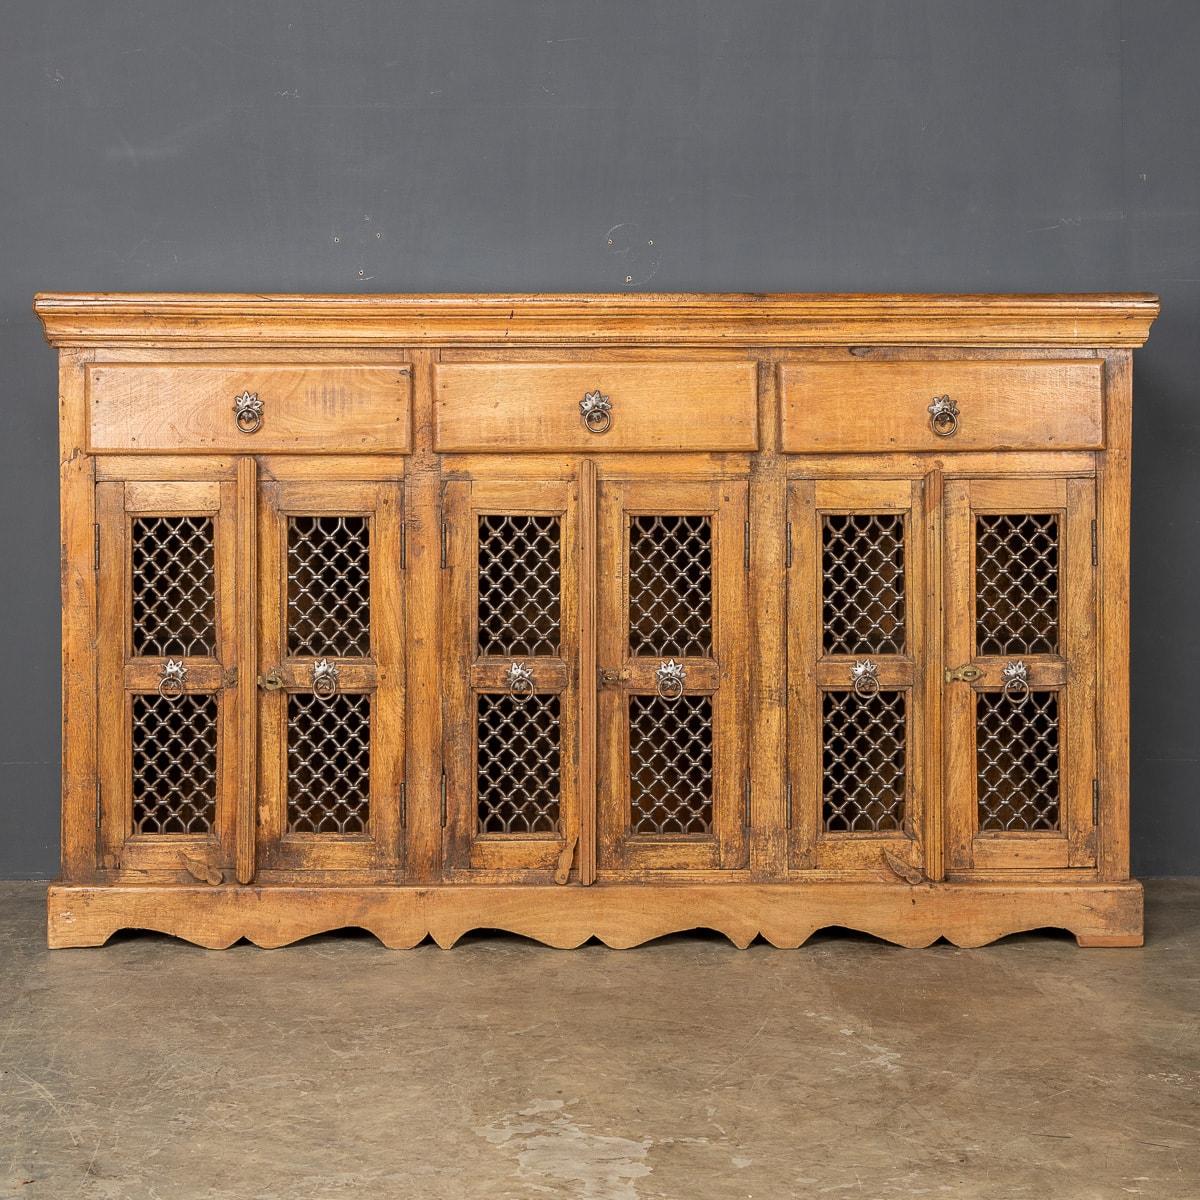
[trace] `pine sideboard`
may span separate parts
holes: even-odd
[[[47,897],[51,946],[100,945],[118,928],[159,930],[205,946],[279,945],[329,929],[360,926],[395,948],[491,926],[568,948],[593,936],[616,948],[695,926],[794,948],[823,926],[852,927],[904,945],[980,945],[1015,931],[1060,926],[1088,947],[1142,943],[1142,886],[1129,878],[1128,627],[1131,359],[1159,309],[1153,295],[482,295],[368,296],[45,294],[34,305],[60,361],[63,672],[62,867]]]

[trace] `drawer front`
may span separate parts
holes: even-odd
[[[1096,449],[1103,447],[1102,361],[1090,360],[793,363],[781,367],[782,417],[781,446],[787,452],[809,453],[931,451]],[[930,407],[938,397],[948,397],[957,415],[941,417],[937,433]]]
[[[435,368],[435,447],[440,452],[593,452],[748,451],[757,448],[757,368],[752,362],[611,363],[576,364],[482,363],[441,364]],[[581,404],[587,395],[603,398],[592,410],[589,429]]]
[[[92,452],[257,452],[342,453],[408,452],[410,445],[411,371],[407,365],[305,365],[269,366],[94,364],[88,370],[89,433]]]

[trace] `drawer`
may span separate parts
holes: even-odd
[[[785,364],[781,369],[782,423],[781,444],[784,451],[810,453],[926,451],[1093,449],[1103,446],[1102,387],[1103,362],[1096,359],[1079,360],[994,361],[822,362]],[[929,408],[935,398],[948,396],[957,410],[956,424],[947,418],[943,426],[946,436],[935,433]]]
[[[407,365],[202,365],[92,364],[88,370],[87,382],[90,449],[94,452],[270,452],[327,453],[408,452],[410,445],[411,371]],[[251,403],[243,419],[248,431],[240,429],[234,402],[248,392],[262,407],[256,429]]]
[[[749,362],[715,362],[538,364],[505,362],[439,364],[435,369],[435,448],[442,452],[527,452],[748,451],[757,448],[757,367]],[[596,410],[589,430],[580,404],[587,395],[599,393],[611,407]]]

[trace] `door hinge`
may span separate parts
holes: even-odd
[[[444,770],[441,775],[440,794],[440,822],[443,829],[446,825],[447,782],[446,775]]]
[[[442,569],[446,569],[448,562],[448,524],[442,521],[440,535],[440,565]]]
[[[785,791],[785,828],[790,830],[792,825],[792,784],[789,778],[786,784]]]
[[[1091,542],[1091,561],[1093,566],[1096,566],[1098,562],[1098,545],[1097,520],[1093,519],[1090,526]]]
[[[751,823],[751,781],[748,776],[744,782],[743,828],[749,830]]]
[[[744,568],[747,572],[750,567],[750,520],[744,521]]]
[[[406,818],[407,817],[406,804],[407,799],[406,792],[406,781],[402,780],[399,785],[399,820],[401,829],[406,828],[407,823]]]
[[[407,522],[402,520],[400,524],[400,568],[402,571],[407,569]]]
[[[785,570],[792,568],[793,558],[792,524],[789,520],[786,524]]]
[[[94,570],[98,572],[100,565],[100,525],[96,522],[93,527],[94,535]]]
[[[1094,778],[1092,782],[1092,820],[1093,826],[1098,826],[1099,819],[1100,796],[1098,779]]]

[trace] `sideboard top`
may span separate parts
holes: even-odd
[[[1160,305],[1154,294],[957,295],[885,294],[709,294],[704,293],[337,295],[115,293],[42,293],[33,303],[50,344],[61,347],[132,345],[434,345],[438,346],[543,344],[752,346],[891,345],[1139,347],[1144,343]]]

